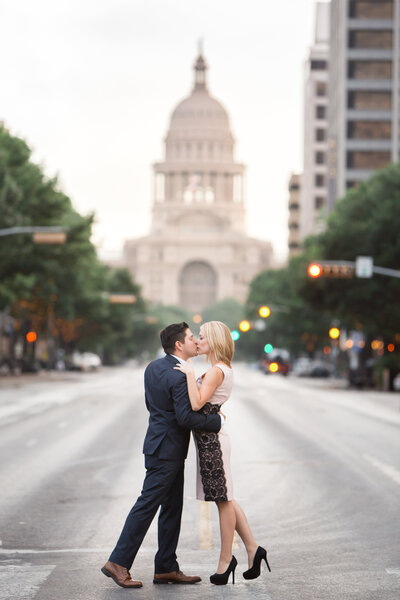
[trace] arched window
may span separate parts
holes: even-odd
[[[185,265],[181,272],[179,280],[179,291],[180,305],[194,311],[200,311],[212,303],[216,301],[217,295],[217,274],[210,264],[200,261],[194,261]]]

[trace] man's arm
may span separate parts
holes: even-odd
[[[189,401],[186,377],[181,377],[172,385],[172,395],[176,417],[180,426],[190,429],[218,432],[221,428],[222,420],[219,414],[206,415],[193,411]]]

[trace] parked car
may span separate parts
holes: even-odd
[[[394,377],[393,384],[393,389],[396,391],[400,391],[400,373],[399,373]]]
[[[293,370],[293,374],[300,377],[329,377],[332,373],[332,367],[328,364],[324,362],[311,359],[307,357],[301,357],[295,362]]]
[[[102,364],[101,358],[97,354],[90,352],[75,352],[65,360],[66,368],[70,370],[74,370],[87,371],[97,370]]]
[[[330,376],[332,372],[332,369],[327,364],[323,363],[314,363],[311,367],[310,369],[309,376],[317,378],[318,377],[325,378]]]
[[[268,354],[266,359],[264,359],[263,364],[264,371],[266,374],[273,373],[278,373],[285,376],[287,375],[291,368],[291,365],[289,360],[290,356],[288,351],[284,349],[275,349],[270,353]]]

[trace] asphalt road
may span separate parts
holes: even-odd
[[[143,369],[133,367],[104,370],[97,374],[66,374],[49,381],[29,378],[21,384],[0,381],[0,600],[110,600],[136,597],[161,599],[258,598],[277,600],[400,600],[400,414],[396,396],[383,394],[332,389],[327,383],[267,375],[236,364],[234,393],[225,410],[233,447],[232,460],[235,495],[244,508],[260,545],[267,547],[272,573],[263,570],[262,576],[253,582],[243,580],[240,573],[247,568],[243,544],[236,542],[234,552],[239,562],[235,586],[212,587],[208,578],[217,565],[219,535],[216,506],[195,501],[195,458],[192,446],[186,466],[185,504],[178,556],[183,571],[203,577],[197,586],[153,586],[153,556],[156,548],[156,521],[152,526],[131,572],[144,582],[141,590],[123,590],[99,572],[114,544],[129,509],[140,492],[144,471],[141,448],[148,419],[143,398]]]

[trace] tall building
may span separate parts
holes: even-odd
[[[331,0],[329,87],[329,140],[328,210],[332,210],[337,199],[344,195],[347,189],[368,178],[375,170],[399,159],[399,28],[400,24],[399,9],[400,0]]]
[[[246,299],[249,282],[259,272],[271,266],[272,250],[270,243],[249,237],[246,232],[244,186],[245,165],[234,161],[234,140],[230,127],[228,114],[222,105],[208,93],[206,78],[207,66],[201,53],[194,65],[194,84],[191,94],[179,104],[172,113],[169,129],[165,139],[165,161],[154,164],[154,196],[151,232],[147,237],[126,241],[124,248],[125,261],[142,289],[144,297],[153,302],[182,305],[196,312],[213,302],[230,296],[242,302]]]
[[[299,218],[299,236],[302,241],[307,235],[317,233],[322,230],[327,211],[328,139],[328,77],[329,55],[329,18],[330,4],[317,1],[316,10],[314,41],[305,64],[304,79],[304,147],[300,213]]]
[[[300,213],[301,191],[301,175],[295,173],[291,175],[289,182],[289,219],[288,223],[289,229],[289,236],[288,240],[289,252],[289,256],[293,256],[299,254],[301,251],[300,242],[301,244],[300,231]]]

